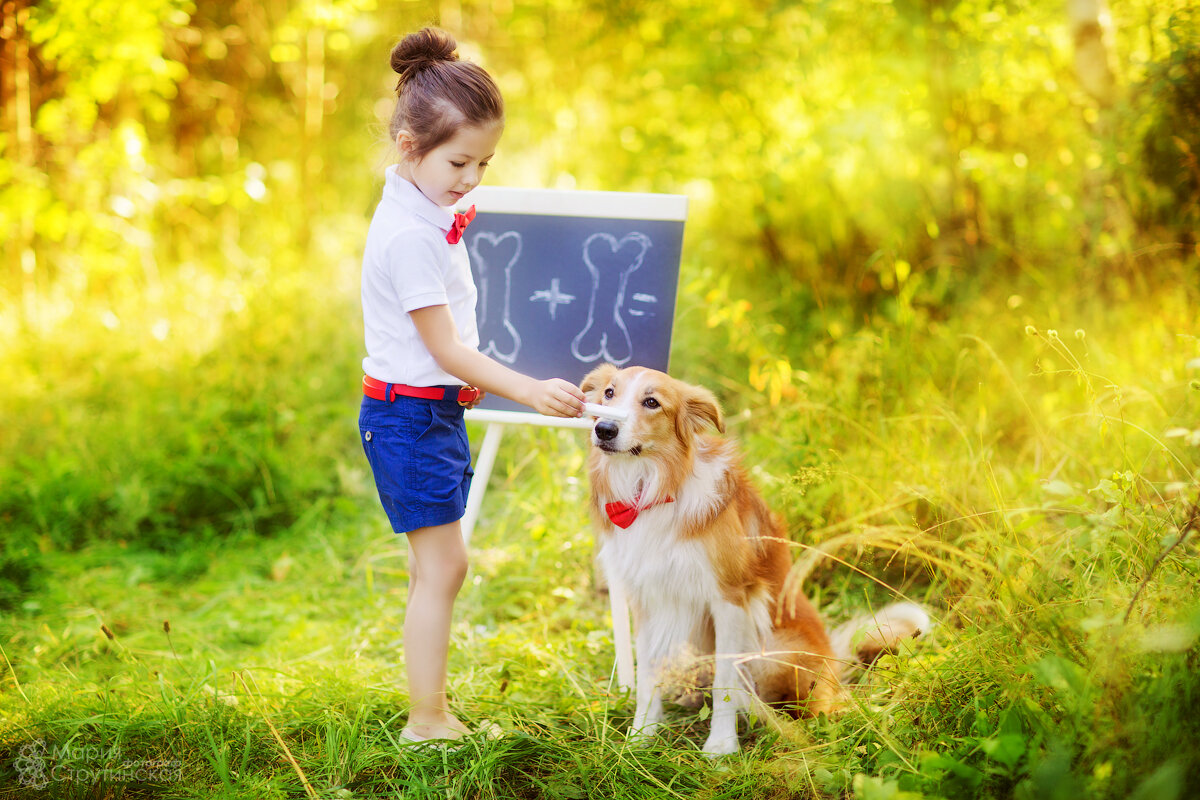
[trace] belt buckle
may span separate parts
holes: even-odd
[[[460,393],[467,391],[474,392],[467,401],[461,400],[457,400],[459,406],[466,408],[470,406],[470,404],[478,400],[480,392],[478,388],[468,385],[463,388]]]

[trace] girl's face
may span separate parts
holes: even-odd
[[[403,159],[399,168],[401,176],[417,186],[424,195],[439,206],[445,207],[454,205],[467,193],[480,184],[489,161],[493,156],[503,130],[501,122],[482,127],[461,126],[452,137],[416,161],[407,156],[413,141],[410,133],[404,129],[397,135],[397,145]]]

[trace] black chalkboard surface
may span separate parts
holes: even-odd
[[[501,187],[479,187],[461,205],[476,205],[477,216],[464,233],[478,294],[477,314],[482,352],[520,372],[539,378],[559,377],[578,383],[589,370],[604,362],[667,370],[687,205],[685,196],[671,195],[514,189]],[[490,395],[480,406],[488,409],[531,412],[527,407]]]

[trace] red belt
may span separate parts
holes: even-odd
[[[392,402],[396,396],[402,396],[433,400],[454,400],[464,406],[477,401],[484,392],[472,386],[461,387],[451,386],[417,387],[380,381],[365,375],[362,382],[363,394],[377,400]]]

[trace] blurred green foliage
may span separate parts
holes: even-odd
[[[410,3],[377,7],[373,0],[252,3],[167,0],[136,4],[69,0],[35,5],[9,1],[5,103],[3,223],[17,234],[4,245],[10,289],[86,291],[89,297],[142,288],[196,259],[215,270],[214,254],[255,256],[309,239],[369,206],[385,147],[378,136],[392,81],[385,59],[395,37],[422,24],[439,21],[457,33],[465,53],[494,72],[509,100],[509,127],[492,179],[500,183],[689,193],[695,210],[693,229],[723,232],[696,244],[695,257],[744,273],[777,275],[780,284],[832,301],[874,302],[905,290],[930,303],[942,303],[963,278],[986,270],[1040,270],[1070,243],[1089,279],[1102,279],[1145,239],[1190,248],[1198,198],[1196,92],[1200,51],[1198,12],[1185,0],[1121,3],[1112,24],[1110,55],[1124,88],[1115,107],[1101,107],[1080,89],[1073,74],[1070,32],[1064,9],[1034,0],[934,0],[714,3]]]
[[[1122,3],[1110,29],[1110,56],[1124,89],[1111,108],[1088,98],[1072,76],[1069,24],[1059,6],[1032,1],[931,0],[715,3],[445,2],[156,0],[4,4],[4,127],[0,137],[0,276],[0,367],[9,378],[0,399],[0,515],[11,548],[75,546],[95,537],[167,545],[179,535],[238,529],[271,531],[338,487],[337,463],[354,458],[352,437],[340,438],[358,359],[355,264],[388,150],[380,123],[391,109],[387,53],[398,35],[431,22],[453,29],[465,55],[492,70],[508,98],[508,129],[490,179],[499,184],[687,193],[691,201],[675,364],[728,395],[751,389],[775,404],[800,396],[816,356],[844,337],[894,324],[899,332],[936,323],[999,281],[1124,293],[1129,286],[1194,278],[1200,184],[1197,97],[1200,32],[1196,11],[1186,1]],[[315,429],[330,449],[312,452]]]

